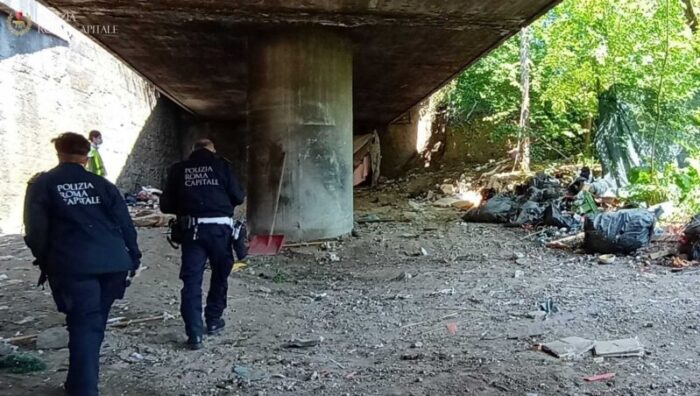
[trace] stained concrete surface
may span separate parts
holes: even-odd
[[[252,39],[261,31],[292,26],[322,26],[335,29],[351,39],[354,46],[354,74],[353,97],[357,125],[365,133],[371,126],[386,125],[499,43],[557,3],[553,0],[482,1],[474,0],[369,0],[213,1],[107,1],[45,0],[41,2],[70,17],[75,27],[106,26],[115,28],[115,34],[95,34],[96,40],[152,81],[164,92],[180,104],[200,116],[220,119],[245,118],[249,84],[248,62]]]

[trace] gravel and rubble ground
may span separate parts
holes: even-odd
[[[139,238],[147,268],[112,310],[112,317],[141,318],[169,313],[176,318],[109,329],[101,354],[101,387],[103,395],[285,395],[290,394],[383,395],[700,395],[700,304],[700,272],[692,267],[679,272],[632,257],[619,257],[611,265],[600,265],[598,257],[545,248],[522,230],[493,225],[462,223],[458,211],[409,200],[405,190],[388,188],[378,191],[362,190],[357,193],[356,215],[372,214],[389,221],[359,224],[352,236],[325,245],[288,248],[278,257],[249,259],[249,267],[231,276],[224,334],[206,339],[204,351],[186,351],[179,312],[178,252],[168,245],[161,229],[141,229]],[[0,337],[36,334],[63,324],[63,316],[56,312],[48,290],[34,288],[37,274],[20,236],[0,237]],[[0,372],[1,395],[57,395],[67,367],[67,349],[40,350],[30,341],[19,350],[38,356],[49,365],[46,371],[23,375]],[[595,358],[590,355],[566,362],[534,349],[533,345],[570,336],[599,340],[638,337],[647,352],[640,358]],[[535,320],[528,314],[550,298],[559,312]],[[583,377],[615,372],[614,380],[585,383]],[[315,340],[309,345],[287,345],[290,340]]]

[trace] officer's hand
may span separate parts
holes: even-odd
[[[139,277],[143,269],[143,267],[139,266],[140,267],[135,270],[133,270],[129,272],[129,276],[133,279]]]
[[[142,269],[140,266],[138,269],[129,271],[126,280],[126,286],[129,287],[135,278],[139,276],[142,270]]]

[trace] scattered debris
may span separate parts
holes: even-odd
[[[356,219],[356,222],[360,224],[371,223],[381,222],[384,221],[378,215],[374,214],[367,214],[363,216]]]
[[[568,337],[563,339],[549,343],[542,344],[542,350],[562,359],[569,360],[577,359],[583,356],[587,352],[591,351],[595,346],[595,341],[577,337]]]
[[[524,271],[520,270],[516,270],[514,274],[514,278],[519,278],[524,276]]]
[[[453,323],[448,323],[446,326],[448,333],[452,335],[456,335],[458,328],[458,327],[457,323],[451,322]]]
[[[622,339],[608,341],[599,341],[595,343],[595,348],[594,352],[596,356],[611,357],[640,357],[644,355],[644,349],[637,337],[632,338]]]
[[[266,378],[267,377],[264,373],[256,371],[244,366],[235,365],[233,368],[233,372],[242,380],[247,381],[258,381]]]
[[[266,294],[271,294],[272,292],[273,291],[269,288],[264,286],[260,286],[258,289],[258,291],[259,291]]]
[[[658,260],[658,259],[673,255],[677,253],[677,249],[666,249],[659,251],[649,254],[649,259],[653,261]]]
[[[239,272],[243,270],[248,267],[247,263],[241,262],[237,262],[233,264],[232,272]]]
[[[539,311],[531,311],[526,314],[526,317],[532,319],[539,320],[543,320],[546,318],[547,314],[548,313],[541,310]]]
[[[444,184],[440,186],[440,191],[441,189],[442,193],[448,196],[454,195],[456,192],[454,185],[450,184]]]
[[[607,255],[602,255],[598,257],[598,260],[600,264],[611,264],[615,262],[616,258],[617,257],[613,254],[605,254]]]
[[[164,312],[163,314],[154,316],[136,319],[128,320],[121,318],[122,320],[112,322],[107,325],[113,327],[125,327],[136,324],[140,324],[150,322],[160,321],[160,320],[164,321],[174,319],[174,315],[167,313],[169,312]]]
[[[565,237],[557,240],[548,242],[546,245],[546,247],[554,249],[574,249],[576,245],[580,245],[583,242],[585,237],[585,233],[577,233],[577,234],[570,236]]]
[[[558,308],[554,303],[552,298],[548,298],[548,299],[541,303],[540,304],[540,309],[548,315],[559,312]]]
[[[137,352],[133,352],[129,357],[129,360],[133,362],[139,362],[143,360],[144,360],[144,356]]]
[[[319,337],[318,339],[293,339],[288,342],[283,346],[286,348],[308,348],[317,346],[321,344],[323,340],[323,337]]]
[[[171,219],[175,219],[175,215],[161,213],[158,209],[143,209],[136,211],[132,212],[131,215],[133,222],[136,227],[166,227]]]
[[[403,329],[416,326],[435,322],[435,320],[429,320],[427,321],[423,321],[414,323],[410,323],[406,325],[401,326],[401,329]],[[458,316],[458,313],[452,313],[447,315],[446,315],[437,319],[437,321],[440,321]]]
[[[584,381],[589,382],[603,381],[607,381],[612,379],[615,378],[616,374],[614,373],[603,373],[605,374],[600,374],[587,377],[584,378]]]
[[[319,301],[327,297],[327,293],[312,293],[311,296],[312,299],[316,301]]]
[[[684,259],[680,257],[674,257],[671,262],[671,267],[674,269],[683,269],[691,266],[695,263]]]
[[[407,272],[403,272],[391,280],[394,281],[406,281],[412,279],[413,276],[409,273]]]
[[[454,295],[455,293],[455,289],[453,288],[445,288],[447,289],[442,289],[438,291],[430,293],[430,296],[445,295]]]

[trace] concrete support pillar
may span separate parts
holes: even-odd
[[[302,241],[335,237],[350,232],[353,226],[352,163],[352,50],[349,40],[332,30],[299,28],[298,29],[260,34],[250,44],[250,66],[249,126],[250,136],[248,199],[248,219],[252,234],[268,234],[272,223],[282,158],[286,158],[274,234],[285,234],[290,241]]]

